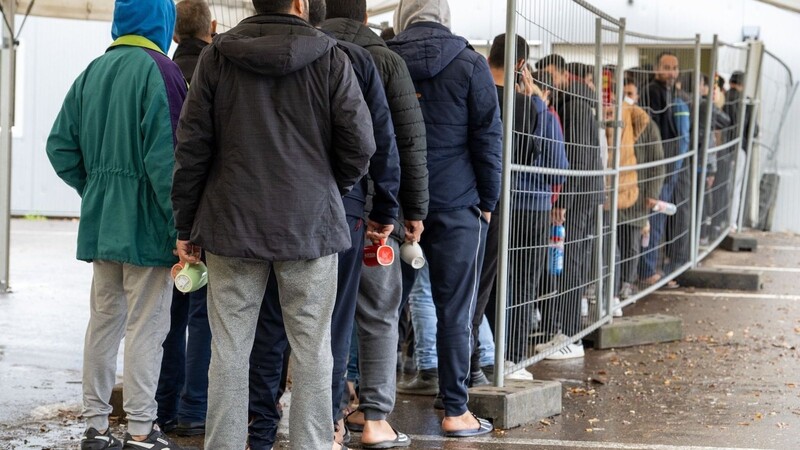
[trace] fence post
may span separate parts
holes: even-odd
[[[744,174],[737,226],[737,230],[742,230],[744,223],[745,206],[752,194],[752,190],[759,189],[759,184],[757,181],[754,186],[749,186],[752,181],[750,172],[754,155],[754,138],[757,119],[759,115],[761,91],[762,71],[764,52],[764,47],[762,43],[755,41],[749,45],[756,47],[755,51],[757,54],[756,83],[753,92],[750,126],[748,132],[748,147],[746,157]],[[745,96],[748,90],[745,86]]]
[[[702,157],[702,166],[698,168],[700,173],[699,177],[697,170],[690,175],[698,180],[696,182],[699,189],[697,197],[697,213],[696,221],[691,223],[695,228],[695,239],[699,239],[704,213],[705,203],[706,181],[709,155],[708,154],[710,149],[708,144],[712,129],[713,99],[711,96],[714,76],[717,69],[717,62],[719,46],[718,35],[713,35],[713,44],[711,58],[708,75],[708,81],[707,85],[709,92],[707,99],[705,123],[699,124],[704,130],[704,137],[703,142],[698,143],[698,151],[703,148]],[[699,97],[700,84],[695,86],[695,98]],[[699,248],[699,240],[695,245]],[[695,132],[695,137],[700,133]]]
[[[690,181],[691,185],[690,204],[690,251],[692,259],[692,267],[696,268],[698,263],[699,255],[699,231],[696,225],[698,223],[697,198],[697,179],[696,175],[698,167],[699,143],[699,137],[697,132],[692,133],[692,148],[694,153],[691,162],[691,170],[692,174]],[[696,33],[695,44],[694,77],[693,108],[692,115],[692,130],[699,130],[700,95],[699,88],[701,76],[701,35]]]
[[[14,37],[14,21],[16,2],[7,0],[0,0],[0,5],[4,6],[5,14],[9,26],[2,26],[0,52],[0,293],[10,292],[10,221],[11,199],[12,129],[14,122],[14,83],[16,43]]]
[[[507,5],[506,37],[505,50],[505,71],[503,109],[503,147],[502,170],[502,189],[500,203],[500,233],[498,247],[497,291],[496,306],[495,341],[495,386],[501,389],[504,385],[507,325],[506,314],[508,291],[508,259],[510,219],[511,215],[510,208],[511,174],[513,147],[513,137],[516,61],[516,0],[508,0]]]
[[[603,20],[600,16],[595,19],[595,63],[594,67],[595,93],[597,97],[596,119],[599,127],[604,123],[603,100],[603,91],[602,87],[603,73],[602,69],[603,61],[603,46],[602,42]],[[595,275],[596,283],[595,287],[598,317],[598,320],[603,317],[603,310],[602,306],[604,297],[603,270],[603,205],[598,206],[598,218],[596,230],[595,253]]]
[[[613,302],[615,290],[616,261],[618,210],[620,183],[620,172],[621,142],[624,124],[622,110],[624,102],[624,54],[626,18],[621,18],[619,26],[617,65],[615,73],[616,92],[614,120],[613,157],[613,187],[610,202],[610,223],[609,262],[609,278],[606,299],[607,314],[613,318]]]

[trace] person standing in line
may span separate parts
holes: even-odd
[[[205,249],[209,273],[208,310],[212,333],[212,356],[209,374],[209,402],[205,448],[217,450],[242,450],[247,441],[249,361],[269,273],[275,272],[285,328],[292,350],[293,399],[289,434],[292,450],[345,448],[333,442],[331,415],[331,319],[336,298],[337,254],[353,246],[342,199],[366,173],[376,147],[369,113],[347,55],[331,39],[308,23],[310,11],[321,7],[322,0],[254,0],[256,14],[215,39],[201,55],[178,128],[178,141],[172,197],[180,259],[186,263],[198,262],[200,249]]]
[[[387,243],[393,247],[398,255],[400,242],[419,242],[429,205],[428,178],[425,123],[416,95],[414,85],[404,61],[387,47],[384,41],[367,26],[367,6],[365,0],[327,0],[327,20],[321,24],[321,28],[331,33],[340,40],[361,46],[370,53],[377,67],[391,112],[400,158],[401,179],[400,188],[400,202],[403,224],[397,223],[392,238]],[[368,445],[401,446],[405,444],[385,419],[394,409],[396,382],[397,353],[392,352],[397,346],[399,316],[410,286],[404,286],[401,259],[397,258],[390,267],[362,268],[356,312],[358,355],[361,368],[359,372],[359,411],[348,415],[346,425],[353,431],[362,431],[361,442]]]
[[[581,177],[568,177],[562,191],[552,208],[559,213],[554,215],[553,220],[564,224],[566,232],[563,275],[554,280],[560,292],[556,297],[544,302],[542,313],[545,333],[551,337],[550,341],[535,346],[535,353],[551,352],[550,359],[564,359],[584,357],[584,349],[581,342],[571,343],[569,337],[577,334],[581,329],[580,307],[587,285],[592,278],[591,273],[594,249],[594,241],[597,237],[596,227],[598,206],[604,203],[604,185],[602,175]],[[550,75],[555,95],[551,96],[551,104],[556,110],[562,126],[566,155],[571,170],[603,171],[601,151],[600,132],[597,123],[596,111],[599,106],[596,99],[597,95],[583,82],[572,80],[563,57],[557,54],[551,54],[536,62],[535,68]],[[565,285],[564,279],[570,280],[570,286]]]
[[[162,430],[168,433],[174,430],[179,436],[191,436],[204,434],[207,405],[208,369],[211,354],[210,350],[211,336],[207,314],[207,286],[197,291],[184,294],[173,287],[172,302],[170,311],[171,321],[170,330],[163,344],[164,352],[156,397],[159,406],[157,422]],[[210,8],[205,0],[183,0],[176,4],[177,19],[173,39],[178,45],[172,60],[180,67],[186,82],[190,83],[201,51],[211,42],[216,28],[216,21],[212,19]]]
[[[186,93],[186,83],[178,67],[167,56],[175,21],[175,7],[172,0],[116,0],[111,34],[115,40],[105,54],[94,60],[76,80],[67,94],[46,144],[47,155],[57,174],[81,196],[81,220],[79,225],[77,259],[93,263],[93,278],[90,299],[90,316],[84,344],[83,371],[83,415],[88,425],[80,443],[81,450],[126,449],[180,449],[155,426],[157,407],[155,396],[163,351],[162,344],[169,329],[169,312],[172,284],[169,268],[177,261],[173,254],[175,238],[170,199],[175,143],[175,127]],[[123,404],[128,420],[127,434],[120,442],[109,430],[110,398],[116,379],[116,360],[123,335],[125,339],[123,381],[125,386]]]
[[[341,400],[345,394],[345,378],[363,260],[363,253],[365,237],[373,243],[388,239],[399,214],[398,191],[400,184],[400,164],[390,110],[380,78],[370,53],[358,45],[345,41],[338,41],[338,45],[350,60],[372,119],[372,130],[377,148],[370,160],[369,173],[373,188],[372,207],[366,221],[364,215],[368,189],[367,177],[362,178],[343,199],[352,245],[345,251],[339,253],[336,300],[332,314],[331,345],[334,362],[332,378],[332,418],[336,432],[335,441],[346,444],[350,435],[345,435],[344,422]],[[269,295],[275,293],[268,284],[251,357],[249,444],[255,450],[272,447],[275,439],[280,416],[276,410],[278,389],[276,374],[282,369],[281,355],[286,347],[286,333],[277,306],[280,295]],[[313,4],[309,12],[309,23],[317,27],[325,18],[325,2]],[[389,440],[408,444],[411,440],[399,432]],[[376,270],[389,270],[379,266]]]
[[[489,433],[493,428],[490,423],[471,414],[467,407],[472,339],[471,323],[475,308],[486,233],[491,215],[497,204],[500,192],[502,148],[501,143],[502,134],[496,90],[486,60],[469,47],[467,40],[450,32],[450,10],[447,0],[400,0],[394,18],[397,36],[387,44],[404,59],[410,72],[425,119],[428,151],[427,160],[430,184],[430,208],[424,224],[426,237],[421,243],[429,265],[433,298],[436,306],[439,385],[445,409],[442,429],[447,437],[468,437]]]

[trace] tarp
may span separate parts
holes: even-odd
[[[31,15],[40,16],[92,20],[112,20],[114,0],[35,0],[34,6],[31,11]],[[375,15],[390,11],[396,6],[399,0],[367,0],[369,15]],[[232,8],[252,7],[252,2],[247,0],[233,0],[221,1],[217,0],[209,3],[218,4],[227,4]],[[27,10],[30,0],[17,0],[17,13],[23,13]]]

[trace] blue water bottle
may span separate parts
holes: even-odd
[[[565,227],[562,225],[553,225],[550,245],[548,251],[548,263],[549,273],[552,275],[562,275],[564,264],[564,253]]]

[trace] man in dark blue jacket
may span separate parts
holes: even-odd
[[[339,48],[349,57],[372,118],[376,152],[370,160],[369,174],[374,186],[373,206],[366,224],[363,219],[367,193],[367,177],[360,180],[343,199],[347,221],[350,229],[352,245],[348,250],[339,253],[336,303],[333,311],[331,331],[331,344],[334,363],[332,381],[332,420],[336,425],[343,419],[340,403],[345,391],[345,375],[355,313],[365,237],[374,240],[387,239],[399,214],[398,192],[400,184],[400,164],[391,115],[381,80],[369,52],[355,44],[339,40]],[[288,349],[288,341],[283,327],[276,280],[270,277],[261,311],[250,362],[250,404],[249,445],[252,450],[270,450],[275,441],[280,415],[278,408],[280,380],[284,367],[284,354]],[[311,5],[308,21],[316,27],[325,17],[324,2]],[[397,432],[397,439],[409,441],[406,435]]]
[[[488,222],[500,196],[501,166],[501,127],[496,89],[486,60],[470,48],[466,40],[451,33],[449,7],[446,0],[401,0],[395,13],[395,30],[400,34],[387,44],[405,60],[415,85],[425,120],[427,133],[430,204],[428,217],[424,222],[426,237],[421,242],[429,264],[433,297],[437,315],[437,341],[439,380],[445,411],[442,427],[448,437],[463,437],[489,433],[492,429],[491,424],[470,414],[467,407],[471,349],[471,320],[475,309],[478,285]]]

